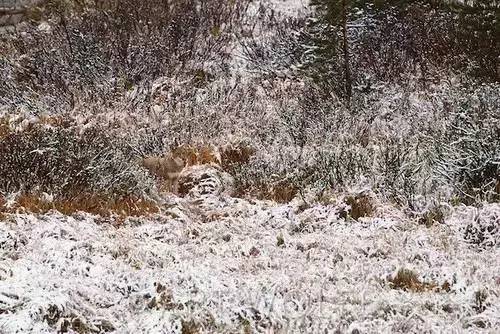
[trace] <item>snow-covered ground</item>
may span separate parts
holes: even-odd
[[[83,214],[72,218],[56,213],[45,215],[17,214],[0,221],[0,333],[54,333],[60,331],[83,333],[115,332],[120,333],[306,333],[332,332],[343,333],[415,332],[496,332],[500,326],[500,251],[498,244],[481,249],[467,243],[464,237],[464,226],[478,219],[500,222],[500,204],[490,204],[479,210],[465,206],[454,208],[446,222],[428,227],[421,225],[390,206],[379,205],[373,217],[356,220],[339,218],[339,205],[318,205],[304,210],[295,206],[209,195],[190,199],[171,198],[163,214],[147,219],[127,219],[119,228],[104,219]],[[395,289],[389,281],[401,268],[413,270],[422,282],[433,283],[438,288],[420,292]],[[446,281],[450,288],[441,288]]]

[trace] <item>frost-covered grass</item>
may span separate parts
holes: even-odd
[[[370,73],[361,72],[350,105],[305,73],[301,26],[311,13],[304,0],[225,1],[211,0],[148,1],[137,7],[136,1],[128,0],[115,10],[100,2],[51,0],[38,19],[22,23],[12,35],[0,35],[0,256],[0,333],[253,333],[496,332],[500,326],[500,117],[499,83],[479,84],[462,73],[436,72],[433,81],[410,71],[397,80],[371,82]],[[139,165],[142,157],[182,150],[195,166],[181,175],[180,197],[160,193],[154,179]],[[220,166],[199,166],[219,159],[202,159],[202,147],[220,156]],[[386,67],[406,68],[404,61],[376,58]],[[368,197],[352,192],[359,188],[371,190]]]
[[[59,330],[81,333],[103,332],[132,333],[228,333],[240,332],[295,333],[330,331],[371,333],[380,332],[494,332],[500,327],[500,254],[498,234],[492,236],[497,246],[471,244],[464,238],[466,225],[483,220],[499,225],[500,208],[498,204],[486,205],[481,210],[464,206],[454,208],[444,223],[436,223],[427,227],[389,206],[378,205],[372,216],[356,220],[340,218],[339,205],[319,205],[305,209],[294,204],[278,205],[272,202],[252,201],[226,197],[205,196],[197,198],[170,198],[167,214],[146,219],[129,219],[118,229],[106,220],[84,214],[71,217],[55,213],[44,215],[10,215],[0,223],[0,333],[54,333]],[[403,270],[412,273],[427,289],[406,289],[393,283],[396,275]]]

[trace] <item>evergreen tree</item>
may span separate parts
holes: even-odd
[[[499,1],[482,0],[471,2],[448,0],[422,0],[418,1],[398,0],[374,0],[370,1],[356,0],[310,0],[315,13],[308,23],[302,67],[328,92],[333,91],[348,102],[351,100],[353,87],[359,88],[365,76],[386,82],[394,80],[403,80],[401,74],[412,73],[424,83],[450,71],[483,81],[496,81],[500,79],[498,56],[500,52],[500,5]]]
[[[316,10],[319,20],[313,22],[312,27],[315,33],[318,46],[317,60],[321,62],[325,61],[327,62],[336,59],[342,59],[343,84],[340,89],[349,104],[352,94],[352,81],[350,63],[349,36],[348,29],[349,14],[352,6],[355,0],[312,0],[311,4]]]

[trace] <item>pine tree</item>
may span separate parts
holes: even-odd
[[[322,35],[323,50],[323,55],[328,57],[328,53],[337,53],[340,48],[341,50],[343,62],[344,82],[343,92],[348,104],[352,95],[352,84],[349,54],[349,38],[347,28],[349,9],[351,1],[349,0],[312,0],[311,5],[315,7],[318,14],[321,18],[318,22],[321,25],[329,32],[327,36]],[[324,32],[319,32],[321,35]]]
[[[500,2],[492,0],[463,1],[459,0],[421,0],[417,1],[401,0],[311,0],[311,5],[315,12],[306,29],[305,49],[302,66],[313,79],[329,93],[333,91],[349,103],[352,97],[353,87],[361,87],[365,77],[386,82],[398,79],[407,72],[419,76],[423,84],[448,71],[465,74],[483,81],[500,80],[498,56],[500,48]],[[385,58],[377,51],[384,48],[390,51],[389,56]]]
[[[310,25],[311,30],[317,49],[315,53],[316,58],[314,63],[326,62],[330,62],[333,68],[327,69],[326,72],[331,70],[342,75],[341,85],[335,85],[343,96],[348,105],[351,99],[353,82],[351,70],[351,37],[349,23],[355,20],[359,17],[359,11],[368,2],[360,0],[312,0],[310,4],[315,10],[317,15]],[[331,62],[336,60],[341,60],[341,67]]]

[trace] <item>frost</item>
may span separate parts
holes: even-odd
[[[471,209],[459,208],[446,223],[426,227],[395,213],[388,220],[387,208],[357,222],[340,219],[337,205],[315,206],[301,212],[289,205],[279,205],[269,202],[204,195],[196,198],[177,199],[172,208],[184,213],[184,217],[160,216],[156,218],[127,220],[124,226],[117,228],[86,214],[73,218],[54,213],[42,216],[12,215],[0,225],[0,242],[4,251],[1,262],[0,299],[0,329],[3,333],[28,332],[54,333],[62,328],[92,332],[180,332],[190,326],[202,332],[234,332],[247,327],[259,331],[269,328],[291,332],[315,332],[324,328],[378,332],[390,328],[394,331],[479,331],[483,327],[492,329],[500,327],[498,284],[500,268],[498,246],[479,250],[468,243],[457,223]],[[414,271],[421,281],[436,285],[436,289],[422,292],[394,290],[388,280],[402,267]],[[500,207],[493,204],[484,209],[482,216],[491,217]]]
[[[447,12],[445,7],[409,3],[403,11],[387,2],[354,4],[346,20],[349,59],[343,58],[334,39],[338,31],[308,0],[225,1],[221,0],[144,1],[126,0],[119,9],[104,1],[67,1],[54,12],[45,6],[11,32],[0,29],[0,300],[0,333],[350,333],[495,332],[500,326],[500,180],[499,91],[492,32],[461,21],[459,11]],[[178,195],[162,192],[161,180],[140,166],[141,158],[172,153],[185,144],[192,158],[180,174]],[[353,95],[348,102],[342,94],[345,66],[351,65]],[[202,147],[211,147],[209,161],[199,159]],[[476,15],[488,26],[481,9]]]

